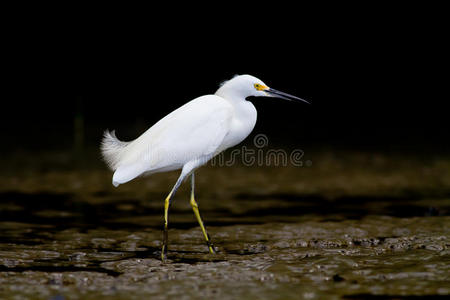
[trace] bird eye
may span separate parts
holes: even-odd
[[[255,89],[259,91],[263,91],[264,90],[268,88],[266,86],[261,84],[255,83],[254,86]]]

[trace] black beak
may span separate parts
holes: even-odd
[[[271,96],[287,100],[292,101],[301,101],[309,104],[311,103],[307,101],[298,97],[282,92],[271,88],[268,89],[264,91],[269,94]]]

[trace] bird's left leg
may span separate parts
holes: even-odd
[[[195,178],[194,173],[192,173],[191,178],[191,193],[190,202],[193,209],[195,215],[200,226],[206,241],[207,245],[211,254],[215,253],[214,248],[214,247],[204,225],[200,215],[198,205],[195,199],[194,191],[195,189]]]
[[[168,216],[169,208],[172,202],[172,199],[176,192],[186,175],[182,173],[178,180],[165,200],[164,211],[164,225],[163,240],[163,244],[161,254],[161,258],[164,263],[167,254],[168,236]]]

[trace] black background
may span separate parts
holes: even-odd
[[[86,145],[98,146],[104,128],[117,129],[118,138],[133,139],[166,114],[197,96],[215,92],[220,82],[238,74],[252,74],[270,86],[311,101],[311,106],[266,98],[251,98],[258,110],[258,122],[254,133],[266,133],[274,143],[289,145],[313,145],[327,148],[368,149],[445,152],[449,150],[447,96],[448,71],[445,20],[441,8],[406,5],[346,5],[326,5],[322,3],[316,6],[257,7],[241,14],[237,6],[219,16],[215,10],[201,12],[194,16],[184,11],[184,18],[166,12],[134,15],[93,14],[87,18],[68,18],[63,13],[51,21],[43,18],[37,23],[11,27],[6,44],[4,92],[1,113],[2,151],[57,149],[70,149],[74,136],[74,121],[77,115],[83,115]]]

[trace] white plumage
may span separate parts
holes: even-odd
[[[249,135],[256,123],[256,110],[251,102],[245,101],[245,97],[230,99],[226,98],[230,93],[229,86],[242,76],[238,76],[222,85],[215,95],[208,95],[199,97],[187,103],[166,116],[136,139],[130,142],[123,142],[117,139],[114,132],[105,131],[101,147],[103,155],[110,168],[114,171],[113,182],[115,186],[125,183],[141,175],[180,169],[187,165],[187,173],[204,164],[214,156],[222,151],[239,143]],[[254,82],[262,82],[256,78],[252,78]],[[251,75],[244,75],[244,78],[250,79]]]
[[[239,75],[221,85],[214,95],[201,96],[187,103],[169,114],[159,121],[136,139],[130,142],[123,142],[117,139],[114,132],[105,131],[101,146],[103,156],[109,167],[114,171],[113,180],[113,186],[125,183],[139,176],[178,169],[182,169],[180,176],[166,200],[165,209],[165,231],[162,255],[164,261],[164,253],[167,249],[167,236],[168,210],[171,199],[185,177],[192,174],[192,186],[191,203],[211,252],[213,248],[200,217],[197,204],[194,198],[194,178],[193,171],[224,150],[241,142],[250,134],[256,124],[257,112],[252,103],[245,99],[250,96],[266,96],[277,97],[292,100],[304,100],[267,87],[261,80],[249,75]]]

